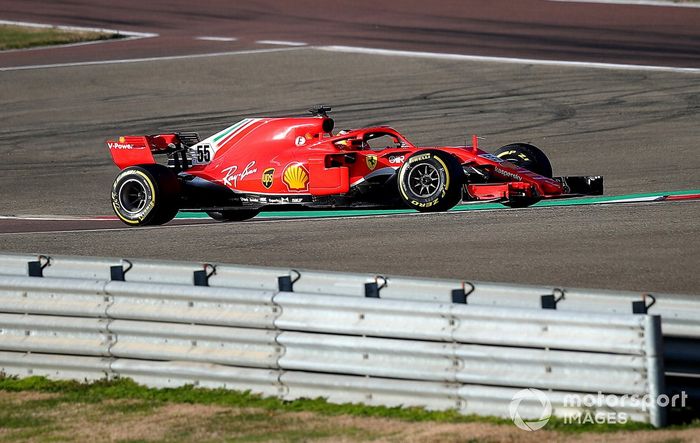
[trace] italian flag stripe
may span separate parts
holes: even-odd
[[[252,119],[244,119],[218,133],[213,136],[213,142],[215,142],[219,141],[219,140],[246,123]]]
[[[217,145],[219,144],[223,145],[229,142],[238,135],[242,133],[246,129],[250,127],[256,123],[260,121],[260,119],[248,119],[248,121],[243,125],[239,127],[231,133],[227,135],[224,139],[220,141]]]

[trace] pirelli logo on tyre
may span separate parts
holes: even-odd
[[[266,189],[270,189],[272,186],[274,182],[274,174],[275,168],[268,168],[263,171],[263,172],[261,180],[262,184]]]
[[[424,153],[426,154],[415,155],[409,158],[408,162],[411,164],[420,161],[429,159],[433,157],[431,153]]]

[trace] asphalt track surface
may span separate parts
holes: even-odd
[[[343,25],[335,36],[320,19],[339,6],[309,15],[315,33],[297,34],[299,24],[271,5],[244,3],[237,12],[236,42],[195,42],[192,35],[220,35],[230,16],[212,11],[191,15],[183,5],[155,15],[151,2],[119,2],[119,7],[94,2],[72,15],[64,11],[82,2],[44,4],[3,0],[3,19],[108,27],[161,34],[164,40],[147,39],[70,48],[0,54],[0,66],[177,54],[182,51],[204,52],[267,48],[273,51],[208,57],[0,72],[0,215],[110,216],[108,193],[115,172],[103,140],[120,135],[191,129],[206,135],[244,116],[296,114],[315,102],[333,104],[338,128],[390,123],[415,143],[427,145],[462,144],[473,132],[482,135],[481,146],[494,148],[513,141],[529,141],[545,149],[557,174],[603,174],[608,195],[699,189],[697,143],[700,112],[700,74],[600,69],[341,53],[313,49],[254,44],[255,39],[293,39],[315,44],[371,45]],[[110,220],[39,221],[0,219],[0,251],[180,259],[307,268],[665,292],[700,293],[700,202],[687,201],[628,205],[581,206],[350,218],[266,220],[227,224],[183,220],[158,228],[126,229]],[[593,60],[698,67],[700,25],[695,10],[675,8],[636,8],[598,24],[622,34],[648,18],[658,25],[655,33],[630,33],[629,37],[651,39],[645,50],[609,40],[614,49],[590,54]],[[447,35],[415,34],[417,42],[383,32],[372,46],[445,52]],[[405,6],[405,26],[417,15],[415,3],[393,3],[384,14],[335,15],[340,22],[397,23],[394,14]],[[535,4],[550,12],[574,6],[582,23],[618,6],[522,1],[516,5]],[[536,39],[523,38],[523,48],[505,38],[487,54],[535,57]],[[536,13],[514,6],[492,26],[512,32]],[[191,47],[171,47],[167,35],[184,26],[185,15],[192,22]],[[426,29],[439,29],[451,2],[441,2],[421,21]],[[547,58],[586,60],[590,55],[562,52],[540,45]],[[476,2],[466,14],[494,15],[499,2]],[[532,26],[534,34],[567,26],[542,13],[540,26]],[[570,28],[571,47],[588,45],[584,26]],[[450,47],[448,52],[476,54],[468,42]],[[677,28],[676,46],[665,40]],[[278,23],[266,30],[254,24]]]
[[[188,0],[81,0],[63,1],[29,0],[2,0],[1,18],[68,25],[97,26],[133,31],[159,33],[159,38],[116,43],[105,46],[43,51],[40,55],[0,55],[0,66],[25,63],[40,57],[47,63],[103,58],[140,57],[226,50],[252,44],[259,40],[302,41],[313,45],[328,44],[496,56],[692,67],[700,67],[700,8],[664,8],[644,6],[553,2],[546,0],[439,0],[427,2],[420,0],[340,0],[325,2],[306,0],[285,1],[273,0],[215,0],[195,2]],[[194,41],[193,36],[237,37],[237,42]]]

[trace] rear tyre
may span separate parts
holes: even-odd
[[[205,212],[213,219],[217,221],[224,222],[242,221],[250,219],[254,217],[261,211],[257,209],[242,209],[240,210],[212,211]]]
[[[166,223],[174,218],[178,211],[179,183],[176,174],[165,166],[154,164],[127,167],[118,174],[113,183],[111,193],[112,206],[115,213],[123,222],[130,226],[160,225]]]
[[[552,167],[548,158],[540,149],[533,145],[524,143],[514,143],[502,147],[497,150],[494,155],[501,159],[509,162],[545,177],[552,178]],[[536,197],[515,197],[508,201],[502,203],[506,206],[513,208],[520,208],[532,205],[542,200]]]
[[[462,195],[462,181],[463,171],[458,161],[451,155],[437,151],[421,151],[410,157],[399,170],[397,181],[401,198],[408,206],[421,212],[432,212],[447,211],[461,201]]]

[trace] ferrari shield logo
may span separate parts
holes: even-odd
[[[377,156],[375,155],[367,155],[366,158],[366,164],[370,171],[374,170],[377,164]]]
[[[273,168],[268,168],[263,171],[262,178],[262,183],[265,188],[268,189],[272,186],[273,182],[273,176],[275,169]]]

